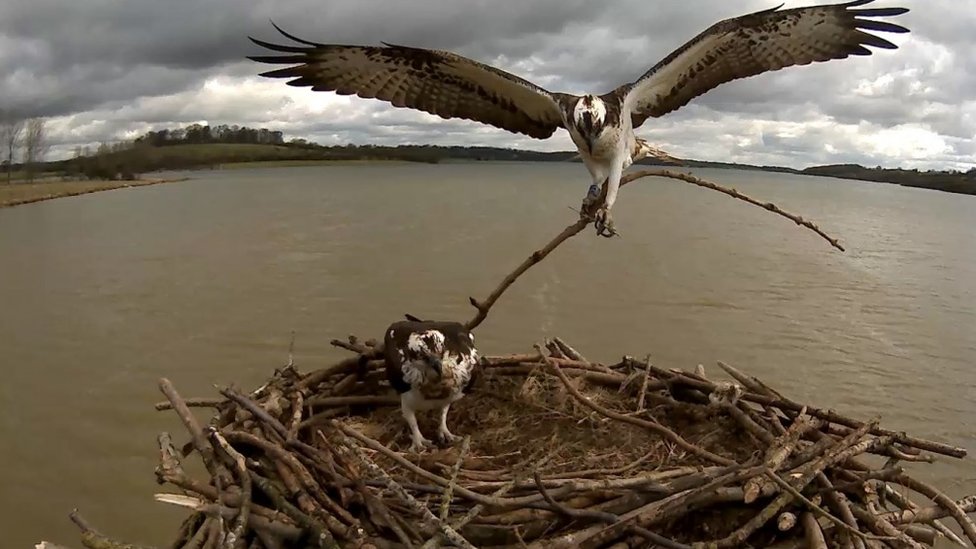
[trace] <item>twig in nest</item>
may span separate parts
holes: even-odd
[[[279,510],[304,528],[311,532],[311,541],[321,548],[334,549],[339,549],[340,547],[327,527],[315,518],[308,515],[290,503],[272,481],[257,474],[254,470],[249,471],[253,484],[259,487],[272,501]]]
[[[208,427],[208,433],[211,439],[226,455],[235,468],[241,485],[241,504],[238,510],[238,514],[225,542],[228,549],[243,549],[245,541],[244,536],[246,531],[252,496],[252,489],[250,476],[248,472],[244,456],[235,450],[219,432],[215,427]]]
[[[773,470],[767,469],[765,475],[784,490],[798,500],[806,505],[810,510],[832,522],[841,528],[863,539],[886,540],[892,540],[897,538],[891,537],[886,537],[872,536],[859,531],[842,520],[834,516],[806,497],[789,483],[783,479]]]
[[[951,516],[947,507],[940,505],[935,505],[911,510],[892,511],[878,516],[894,524],[921,523],[925,523]],[[965,513],[971,513],[976,512],[976,495],[972,495],[955,502],[953,504]]]
[[[80,515],[76,508],[69,513],[69,518],[78,527],[81,532],[83,545],[90,548],[107,549],[149,549],[142,546],[117,541],[109,538],[97,530]]]
[[[355,525],[356,521],[349,512],[337,504],[321,487],[308,470],[301,463],[294,454],[289,452],[280,446],[260,437],[241,431],[225,431],[224,436],[231,441],[247,444],[260,449],[270,456],[275,458],[277,462],[295,474],[299,482],[320,505],[350,525]],[[342,530],[338,523],[333,523],[330,530],[338,532]]]
[[[884,496],[900,508],[906,510],[913,511],[918,509],[918,505],[913,502],[908,498],[893,488],[887,483],[883,483]],[[962,547],[967,547],[966,542],[959,537],[959,536],[940,521],[935,520],[930,523],[935,529],[953,543]]]
[[[858,529],[856,520],[851,510],[850,503],[846,497],[841,491],[837,490],[828,478],[823,472],[819,472],[816,478],[819,485],[826,490],[824,497],[827,503],[842,520],[852,529]],[[865,541],[860,536],[845,534],[841,541],[841,546],[845,548],[861,549],[865,549]]]
[[[215,408],[226,402],[226,399],[218,398],[188,398],[183,401],[187,407],[208,407]],[[162,401],[154,404],[155,410],[160,411],[169,410],[173,408],[173,404],[169,401]]]
[[[640,395],[638,401],[636,410],[638,413],[644,411],[644,405],[650,374],[650,355],[648,354],[645,360],[645,364],[643,380],[640,391]]]
[[[343,435],[341,429],[336,428],[335,431],[342,440],[342,444],[351,450],[357,458],[368,470],[386,483],[388,488],[395,493],[414,510],[420,513],[426,520],[439,529],[451,543],[466,549],[477,549],[448,524],[437,517],[424,505],[418,501],[382,468],[374,462],[351,440]],[[329,443],[322,432],[317,431],[325,442]],[[333,427],[338,427],[338,422],[332,421]]]
[[[180,494],[158,493],[154,495],[154,500],[163,503],[192,509],[210,517],[215,521],[217,517],[230,520],[238,514],[238,508],[214,503],[209,503],[199,498]],[[276,511],[265,516],[254,514],[249,518],[248,524],[253,529],[287,541],[294,541],[303,535],[303,531],[290,522],[285,522],[289,517]],[[232,505],[239,501],[228,502]],[[197,528],[198,532],[203,528]]]
[[[444,488],[450,485],[450,481],[416,465],[377,441],[333,419],[330,424],[343,433],[357,440],[370,449],[377,451],[407,470],[417,475],[433,482]],[[474,502],[494,507],[507,508],[525,506],[542,500],[541,494],[537,494],[508,498],[486,496],[460,486],[455,486],[455,493]],[[560,489],[560,494],[570,492],[575,486],[567,485]]]
[[[451,527],[459,531],[483,512],[486,506],[482,503],[478,503],[473,507],[461,518],[450,524]],[[520,478],[520,474],[516,474],[514,478],[509,482],[501,487],[492,494],[491,497],[498,498],[503,496],[515,487]],[[438,536],[434,536],[423,544],[420,549],[435,549],[440,546],[441,539],[444,533],[440,533]]]
[[[254,401],[232,389],[217,387],[220,393],[239,404],[250,412],[257,418],[265,422],[278,435],[284,440],[288,440],[288,429],[279,421],[258,405]]]
[[[858,505],[853,505],[851,508],[855,516],[864,523],[872,530],[887,537],[887,540],[891,542],[895,547],[913,549],[924,549],[919,543],[901,531],[897,529],[890,523],[878,517],[878,516]]]
[[[212,516],[208,516],[192,537],[187,542],[183,547],[183,549],[201,549],[210,536],[215,524],[218,524],[223,518],[218,514],[216,519]],[[231,514],[227,516],[230,518]]]
[[[976,546],[976,526],[966,513],[956,502],[934,487],[924,482],[915,479],[903,474],[894,479],[895,482],[920,493],[930,498],[935,503],[945,508],[950,516],[957,521],[967,538]]]
[[[554,336],[553,341],[568,358],[576,361],[585,362],[589,362],[581,353],[568,344],[558,336]]]
[[[841,425],[851,429],[856,429],[864,426],[863,422],[844,416],[831,410],[820,409],[803,405],[784,397],[776,397],[758,393],[744,393],[740,399],[758,404],[777,408],[785,412],[791,412],[798,413],[806,410],[807,414],[829,422]],[[878,436],[889,436],[903,445],[940,454],[958,458],[966,457],[967,452],[964,448],[954,447],[943,443],[911,437],[904,433],[881,428],[876,426],[869,433]],[[714,391],[716,387],[715,383],[700,380],[680,372],[671,372],[655,368],[652,364],[652,373],[666,378],[670,377],[672,383],[677,383],[706,392]],[[635,362],[630,358],[629,363],[634,366]],[[846,430],[844,434],[848,434],[851,430]]]
[[[288,427],[287,438],[289,440],[297,439],[299,428],[301,424],[304,407],[304,397],[302,391],[293,391],[291,399],[291,406],[292,416]]]
[[[821,528],[813,514],[809,512],[804,512],[801,516],[801,522],[803,526],[807,543],[808,549],[827,549],[828,547]]]
[[[441,504],[439,516],[441,521],[447,521],[449,517],[450,504],[453,497],[454,489],[457,484],[458,475],[462,465],[470,446],[470,436],[466,435],[463,440],[457,459],[453,467],[449,486],[444,491]]]
[[[775,440],[767,451],[764,459],[766,464],[772,472],[777,471],[791,454],[802,436],[809,430],[815,428],[818,423],[808,416],[802,414],[784,435]],[[744,502],[748,504],[754,502],[759,496],[762,491],[762,476],[757,476],[747,482],[744,488]]]
[[[688,442],[678,434],[658,423],[648,421],[638,418],[617,413],[602,407],[584,396],[574,387],[560,368],[544,356],[543,359],[548,368],[560,379],[567,390],[576,400],[597,412],[607,417],[642,427],[655,432],[668,439],[687,451],[712,462],[724,465],[734,465],[736,461],[715,454]],[[536,343],[535,347],[541,352],[541,348]]]
[[[866,424],[835,445],[829,452],[812,463],[809,467],[805,467],[800,476],[791,486],[797,491],[801,490],[815,477],[817,472],[823,471],[826,467],[862,453],[872,448],[889,444],[893,441],[889,438],[882,438],[861,440],[876,424],[876,420]],[[789,492],[784,492],[771,502],[758,514],[726,537],[713,542],[715,547],[720,548],[734,547],[741,544],[758,529],[779,512],[793,498],[793,494]]]
[[[565,516],[572,518],[588,518],[611,524],[616,522],[621,518],[613,513],[588,509],[576,509],[560,503],[548,493],[537,469],[533,474],[537,489],[552,507]],[[658,546],[674,549],[692,549],[688,545],[677,543],[642,527],[630,525],[629,529]]]
[[[533,474],[536,487],[546,502],[550,504],[556,511],[568,517],[575,518],[589,518],[611,523],[615,522],[618,518],[616,515],[609,513],[584,509],[575,509],[567,506],[556,501],[546,489],[540,474],[537,469]]]
[[[662,520],[674,518],[674,512],[682,515],[693,509],[692,505],[714,491],[729,484],[742,481],[762,471],[762,467],[748,467],[736,466],[729,469],[727,473],[717,477],[705,483],[687,487],[681,491],[672,493],[663,499],[654,501],[623,514],[615,523],[608,525],[598,525],[579,532],[575,532],[557,539],[565,542],[569,541],[570,546],[585,549],[593,549],[604,546],[634,525],[646,528]]]
[[[200,455],[205,466],[216,482],[229,482],[230,476],[224,467],[214,461],[214,453],[213,448],[207,440],[199,423],[172,384],[167,378],[161,378],[158,382],[159,387],[171,404],[176,413],[190,433],[192,442],[194,447]]]

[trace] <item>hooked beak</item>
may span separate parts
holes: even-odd
[[[433,371],[437,374],[438,377],[442,377],[443,373],[443,366],[442,359],[438,357],[433,357],[427,361]]]

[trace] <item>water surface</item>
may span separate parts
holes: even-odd
[[[484,164],[386,164],[193,172],[193,181],[92,194],[0,210],[0,360],[5,376],[0,388],[0,487],[0,519],[10,547],[29,547],[40,538],[77,546],[77,534],[65,515],[75,506],[99,528],[132,542],[168,544],[185,512],[152,501],[157,432],[168,430],[187,440],[172,412],[156,412],[158,377],[167,376],[185,396],[213,396],[213,383],[253,388],[285,361],[291,330],[296,334],[295,361],[305,371],[347,356],[327,342],[351,333],[373,338],[406,311],[424,317],[467,319],[473,314],[467,296],[485,297],[504,275],[573,220],[588,181],[580,164],[488,163]],[[648,179],[623,188],[613,214],[622,238],[597,238],[591,228],[566,243],[509,289],[478,331],[479,344],[486,353],[525,352],[546,336],[559,335],[596,361],[650,353],[655,365],[690,369],[700,363],[717,376],[716,360],[724,360],[763,378],[792,397],[867,419],[881,412],[886,426],[976,449],[972,418],[976,410],[976,246],[973,242],[976,198],[884,184],[755,172],[701,169],[693,173],[730,185],[815,221],[847,246],[844,254],[787,220],[717,193],[672,180]],[[957,497],[976,491],[976,470],[968,460],[943,460],[921,474]]]

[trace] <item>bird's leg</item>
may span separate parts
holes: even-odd
[[[609,212],[615,201],[623,169],[622,162],[616,161],[612,164],[611,169],[607,182],[607,191],[604,203],[596,212],[595,217],[595,225],[598,235],[608,237],[612,237],[618,234],[615,230],[612,219]]]
[[[440,421],[437,434],[439,439],[443,443],[453,443],[459,440],[461,437],[455,435],[448,430],[446,419],[447,421],[448,411],[450,407],[450,402],[440,409]]]
[[[594,207],[599,199],[601,192],[601,187],[594,182],[589,188],[587,193],[583,200],[580,213],[581,217],[593,218],[594,214]]]
[[[401,407],[402,413],[411,431],[412,444],[409,451],[418,453],[426,449],[427,445],[431,444],[432,441],[423,437],[419,429],[413,407],[407,403],[405,399],[401,399]]]

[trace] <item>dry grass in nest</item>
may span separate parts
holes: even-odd
[[[471,435],[471,442],[467,457],[472,468],[504,469],[525,461],[547,458],[546,473],[555,473],[590,468],[612,469],[625,466],[643,457],[644,465],[649,471],[671,459],[681,459],[681,454],[674,452],[657,436],[633,425],[620,425],[582,406],[569,395],[557,378],[543,374],[521,378],[513,376],[493,376],[489,373],[476,390],[453,405],[448,420],[449,427],[458,436]],[[345,417],[341,420],[398,452],[406,452],[410,442],[408,431],[399,407],[388,406]],[[620,406],[620,395],[598,386],[591,386],[577,378],[575,387],[592,400],[607,406]],[[457,445],[415,456],[420,461],[437,460],[446,466],[456,459],[458,449]],[[423,433],[433,433],[437,427],[436,413],[418,413],[418,423]]]

